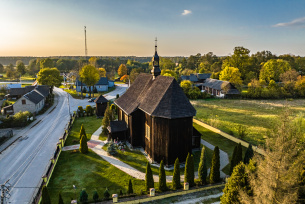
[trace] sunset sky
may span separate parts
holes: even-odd
[[[254,1],[246,0],[191,0],[187,1],[173,0],[157,0],[153,1],[143,0],[92,0],[82,1],[72,0],[68,1],[52,0],[47,1],[29,0],[0,0],[0,56],[63,56],[84,55],[84,26],[87,26],[88,56],[151,56],[154,51],[154,39],[158,36],[158,48],[160,56],[188,56],[192,54],[212,52],[219,56],[231,54],[235,46],[243,46],[251,50],[251,54],[263,50],[268,50],[275,54],[284,54],[288,53],[305,56],[305,0],[258,0]]]

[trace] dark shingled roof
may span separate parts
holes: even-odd
[[[48,86],[44,85],[40,85],[35,88],[35,89],[45,97],[47,97],[49,94],[50,88]]]
[[[156,117],[171,118],[169,119],[176,118],[192,117],[196,115],[196,111],[190,103],[188,99],[185,95],[183,91],[177,82],[173,77],[158,76],[154,81],[152,75],[146,74],[140,74],[136,79],[130,88],[119,98],[113,102],[120,107],[123,111],[129,115],[133,112],[138,108],[150,115]]]
[[[210,78],[212,74],[210,73],[200,73],[202,74],[198,73],[197,76],[197,78],[203,80],[201,79],[206,79]]]
[[[108,85],[108,81],[107,77],[101,77],[97,83],[96,82],[95,86],[98,85]],[[86,84],[81,82],[77,79],[75,83],[76,86],[86,86]]]
[[[127,125],[125,121],[110,121],[110,125],[107,128],[111,134],[112,133],[126,131],[127,131]]]
[[[37,104],[43,100],[44,98],[44,96],[40,94],[40,93],[35,90],[32,91],[24,95],[24,97],[36,104]]]
[[[34,86],[25,86],[27,87],[17,88],[12,88],[9,90],[9,94],[13,96],[19,95],[23,95],[31,91],[36,87]]]
[[[198,80],[197,76],[195,74],[191,74],[188,76],[182,75],[181,78],[181,80],[188,80],[192,82],[197,82]]]
[[[106,103],[109,101],[104,97],[102,96],[104,95],[101,95],[95,99],[94,102],[97,103]]]
[[[226,94],[240,94],[240,93],[230,82],[226,81],[219,80],[215,79],[211,79],[209,78],[207,79],[206,80],[204,84],[203,82],[203,86],[204,86],[214,89],[219,90],[223,90],[223,87],[225,87],[229,86],[229,88]]]

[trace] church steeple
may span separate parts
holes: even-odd
[[[159,67],[159,57],[157,51],[157,37],[155,40],[155,53],[153,57],[153,69],[151,70],[152,76],[153,74],[153,79],[154,79],[161,74],[161,71]]]

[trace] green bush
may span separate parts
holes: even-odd
[[[178,189],[182,187],[181,185],[180,178],[180,167],[179,160],[178,157],[175,161],[174,165],[174,169],[172,182],[172,186],[174,190]]]
[[[78,115],[79,117],[83,117],[84,111],[82,106],[78,106],[78,111],[77,109]]]
[[[107,187],[104,193],[104,197],[105,199],[109,199],[110,195],[108,188]]]
[[[0,126],[0,127],[5,128],[22,127],[23,127],[32,122],[30,119],[33,115],[33,114],[28,111],[21,112],[21,111],[17,113],[13,116],[9,116],[11,117],[1,119],[2,123]]]
[[[147,162],[146,170],[145,179],[145,188],[146,192],[149,192],[150,188],[154,188],[154,184],[153,175],[151,169],[150,164],[151,163]]]
[[[93,110],[92,106],[88,105],[87,104],[86,109],[87,116],[89,116],[93,115]]]

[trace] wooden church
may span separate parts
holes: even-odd
[[[174,77],[160,76],[161,71],[159,67],[159,57],[157,53],[157,45],[155,45],[155,53],[153,57],[153,68],[150,74],[140,74],[126,92],[119,98],[114,101],[118,108],[118,119],[119,123],[125,122],[127,129],[126,138],[133,147],[143,147],[150,158],[155,162],[160,163],[163,159],[165,166],[173,165],[178,156],[180,162],[184,162],[189,152],[191,153],[193,147],[200,147],[200,135],[193,136],[193,116],[195,116],[196,112]],[[121,132],[117,128],[116,132]],[[126,131],[122,129],[122,134]]]

